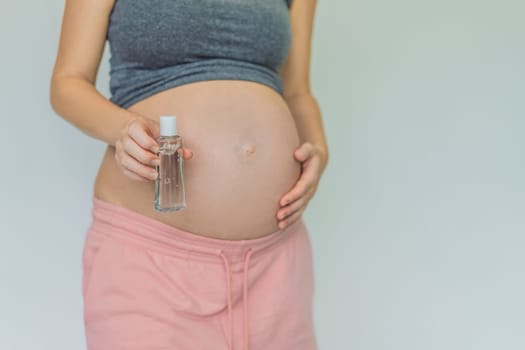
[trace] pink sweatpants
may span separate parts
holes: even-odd
[[[139,213],[93,197],[92,221],[85,237],[82,260],[83,276],[82,281],[83,311],[87,350],[313,350],[317,348],[312,316],[313,302],[313,280],[312,253],[308,231],[302,219],[283,229],[257,239],[232,241],[204,237],[171,226]]]

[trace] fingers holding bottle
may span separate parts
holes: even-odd
[[[159,135],[159,129],[158,122],[141,116],[138,116],[128,121],[121,131],[119,139],[115,143],[116,152],[115,157],[118,165],[125,175],[135,180],[142,181],[153,181],[157,176],[156,166],[160,163],[158,155],[159,147],[156,140]]]
[[[158,139],[160,135],[160,130],[159,121],[138,115],[135,115],[135,117],[129,120],[123,128],[118,139],[115,144],[116,151],[115,156],[118,165],[124,174],[133,179],[140,181],[152,181],[156,179],[158,175],[156,166],[160,164]],[[193,154],[192,150],[184,146],[178,150],[185,160],[193,158]]]
[[[188,148],[184,146],[182,146],[180,150],[180,154],[182,155],[185,160],[190,159],[193,157],[193,152]]]

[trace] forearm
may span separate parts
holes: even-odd
[[[113,146],[118,138],[121,131],[128,121],[138,116],[120,107],[108,100],[98,92],[94,86],[89,81],[78,78],[69,78],[63,77],[53,79],[51,84],[50,95],[50,102],[55,112],[63,118],[86,134]]]
[[[293,115],[298,131],[301,142],[302,143],[309,141],[317,147],[320,151],[324,162],[323,167],[327,165],[329,153],[320,108],[314,96],[310,94],[303,94],[290,97],[287,98],[287,103]]]

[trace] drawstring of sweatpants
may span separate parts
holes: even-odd
[[[244,266],[243,275],[244,279],[243,284],[243,301],[244,323],[243,321],[244,327],[244,332],[243,336],[244,344],[244,350],[249,350],[249,329],[248,298],[248,291],[247,287],[248,283],[248,272],[249,260],[253,251],[252,248],[249,248],[246,255],[244,262]]]
[[[248,281],[248,273],[249,261],[251,256],[253,252],[252,248],[249,248],[246,254],[244,259],[243,276],[243,344],[244,350],[249,350],[248,346],[249,342],[249,329],[248,296],[248,287],[247,289]],[[223,251],[221,249],[219,254],[222,258],[224,263],[226,272],[227,288],[228,314],[230,326],[229,345],[229,350],[233,350],[233,329],[232,306],[231,270],[230,267],[229,262]]]

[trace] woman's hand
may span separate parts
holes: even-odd
[[[155,166],[160,164],[160,160],[157,154],[159,147],[156,141],[160,134],[159,122],[148,118],[137,115],[136,117],[127,122],[121,131],[119,139],[115,143],[116,152],[115,156],[118,166],[124,174],[132,179],[140,181],[150,181],[155,180],[158,175]],[[192,151],[187,148],[183,147],[181,148],[184,159],[190,159],[193,155]]]
[[[302,171],[300,177],[292,189],[282,196],[279,202],[281,206],[277,213],[277,218],[279,222],[278,227],[282,229],[299,219],[316,190],[322,173],[327,163],[327,156],[320,149],[310,142],[304,142],[294,153],[294,157],[302,164]]]

